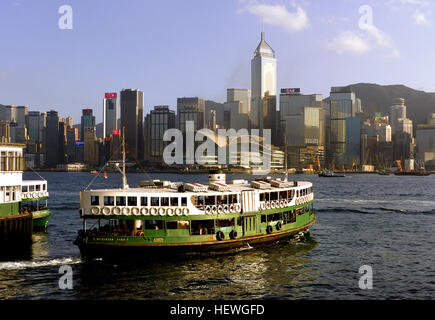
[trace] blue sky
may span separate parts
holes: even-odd
[[[303,93],[321,93],[328,97],[330,87],[359,82],[386,84],[401,84],[429,92],[435,92],[435,63],[434,4],[427,0],[387,0],[383,1],[355,0],[289,0],[285,1],[235,0],[132,0],[126,1],[116,0],[48,0],[44,1],[22,0],[1,0],[0,5],[0,104],[28,105],[30,110],[58,110],[62,117],[73,116],[75,123],[79,123],[82,108],[92,107],[99,123],[102,118],[102,100],[104,92],[119,91],[123,88],[138,88],[144,91],[146,112],[156,105],[169,105],[175,109],[177,97],[198,96],[225,103],[227,87],[250,88],[250,61],[260,38],[262,15],[267,40],[277,53],[278,73],[278,88],[300,87]],[[62,30],[58,27],[59,7],[66,4],[73,8],[73,30]],[[372,13],[372,23],[368,23],[367,6]]]

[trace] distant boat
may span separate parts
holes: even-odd
[[[337,174],[335,173],[331,170],[326,170],[328,171],[323,171],[323,172],[318,174],[319,177],[345,177],[345,175],[343,174]]]
[[[386,171],[379,171],[378,174],[381,175],[390,175],[390,173]]]
[[[99,171],[93,170],[89,172],[92,174],[98,174],[98,172]]]
[[[104,179],[107,179],[107,172],[104,172],[103,177],[104,175]]]
[[[432,173],[425,171],[409,171],[403,172],[405,171],[399,171],[401,172],[397,172],[393,173],[396,175],[403,176],[428,176]]]

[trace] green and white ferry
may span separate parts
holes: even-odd
[[[287,181],[269,178],[255,181],[236,180],[226,184],[225,174],[214,172],[209,174],[209,185],[197,183],[173,183],[169,181],[151,180],[141,182],[137,188],[131,188],[127,185],[124,171],[123,188],[115,189],[85,190],[80,193],[80,216],[83,220],[83,227],[74,243],[78,246],[83,258],[97,258],[126,256],[135,257],[151,253],[174,252],[192,252],[213,251],[248,246],[253,247],[291,237],[299,238],[308,234],[308,227],[317,221],[313,211],[313,202],[314,196],[312,183],[308,182]]]
[[[5,142],[0,142],[0,243],[6,242],[13,244],[30,243],[33,229],[46,229],[51,213],[47,206],[48,193],[46,180],[23,180],[23,172],[25,169],[25,161],[23,153],[25,145]]]

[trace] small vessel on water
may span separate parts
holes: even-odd
[[[345,177],[345,175],[343,174],[338,174],[331,170],[325,170],[317,175],[320,177]]]
[[[127,256],[136,257],[150,253],[175,252],[196,252],[225,250],[249,245],[253,247],[291,237],[302,237],[308,234],[308,227],[316,221],[313,208],[313,183],[307,182],[290,181],[268,178],[249,182],[245,180],[237,180],[227,183],[225,174],[218,172],[210,172],[208,185],[197,183],[173,183],[169,181],[151,180],[141,182],[137,188],[129,188],[126,178],[124,164],[122,188],[114,189],[85,190],[80,192],[80,216],[83,220],[83,227],[74,243],[78,246],[83,258],[91,258]]]
[[[33,230],[46,229],[51,213],[47,206],[48,193],[46,180],[23,180],[23,172],[25,168],[25,160],[23,154],[24,145],[14,143],[0,142],[0,243],[6,243],[14,245],[25,244],[30,244]]]

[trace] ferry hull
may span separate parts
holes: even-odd
[[[33,230],[36,231],[43,231],[47,229],[49,220],[51,216],[51,212],[48,210],[44,210],[42,211],[37,211],[33,212]]]
[[[97,258],[130,258],[149,257],[150,255],[171,254],[215,252],[220,252],[249,246],[255,248],[260,247],[282,240],[297,237],[309,235],[308,227],[316,222],[315,217],[311,222],[301,227],[269,234],[264,234],[260,233],[248,236],[241,237],[234,240],[212,241],[193,243],[165,244],[131,244],[109,243],[97,243],[90,241],[86,241],[78,239],[74,242],[79,246],[82,258],[86,260]]]

